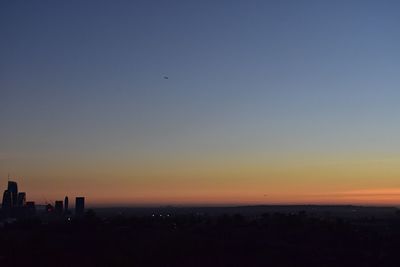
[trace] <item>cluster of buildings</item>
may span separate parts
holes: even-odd
[[[2,205],[2,214],[6,216],[20,217],[23,216],[31,216],[36,214],[37,208],[34,201],[26,201],[26,192],[18,192],[18,186],[16,182],[12,181],[8,181],[8,185],[6,189],[3,194]],[[67,195],[64,199],[64,201],[60,200],[55,201],[54,205],[49,203],[44,207],[44,211],[46,214],[63,215],[68,215],[73,214],[69,208],[69,200]],[[84,214],[85,210],[85,197],[76,197],[75,202],[75,215],[80,216]]]

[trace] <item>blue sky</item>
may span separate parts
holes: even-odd
[[[53,183],[58,179],[68,181],[67,177],[55,173],[70,169],[76,177],[86,164],[87,170],[81,180],[96,180],[89,168],[101,161],[99,169],[119,168],[144,161],[150,170],[160,168],[173,159],[177,167],[188,158],[193,159],[193,166],[206,165],[234,155],[239,162],[263,159],[266,165],[272,164],[270,158],[277,157],[283,166],[289,158],[325,155],[335,159],[352,158],[360,154],[372,158],[397,157],[400,143],[399,104],[400,21],[398,1],[67,1],[39,1],[31,2],[3,1],[0,5],[0,111],[0,172],[4,179],[8,171],[24,177],[41,176],[37,166],[56,166],[53,171],[43,170],[41,183]],[[132,174],[135,178],[120,178],[134,181],[143,179]],[[220,179],[216,173],[209,181]]]

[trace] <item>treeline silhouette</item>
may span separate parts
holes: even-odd
[[[176,216],[155,214],[150,216],[138,217],[121,215],[101,218],[90,210],[81,219],[43,222],[38,218],[27,219],[4,225],[0,230],[0,266],[400,266],[400,215],[394,213],[391,217],[379,218],[371,216],[359,218],[347,218],[316,216],[309,215],[305,212],[298,212],[293,214],[267,213],[257,216],[246,217],[239,214],[215,216],[189,214]]]

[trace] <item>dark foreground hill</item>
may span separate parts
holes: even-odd
[[[33,219],[6,224],[0,230],[0,266],[320,266],[400,266],[400,216],[392,209],[393,213],[385,212],[385,216],[366,216],[346,217],[318,214],[310,214],[306,211],[284,213],[272,212],[249,216],[234,214],[213,216],[193,214],[152,214],[148,216],[116,216],[101,218],[90,212],[84,218],[77,220],[57,220],[45,221],[38,219]]]

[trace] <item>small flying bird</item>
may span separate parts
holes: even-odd
[[[164,79],[169,79],[169,77],[167,76],[163,76]]]

